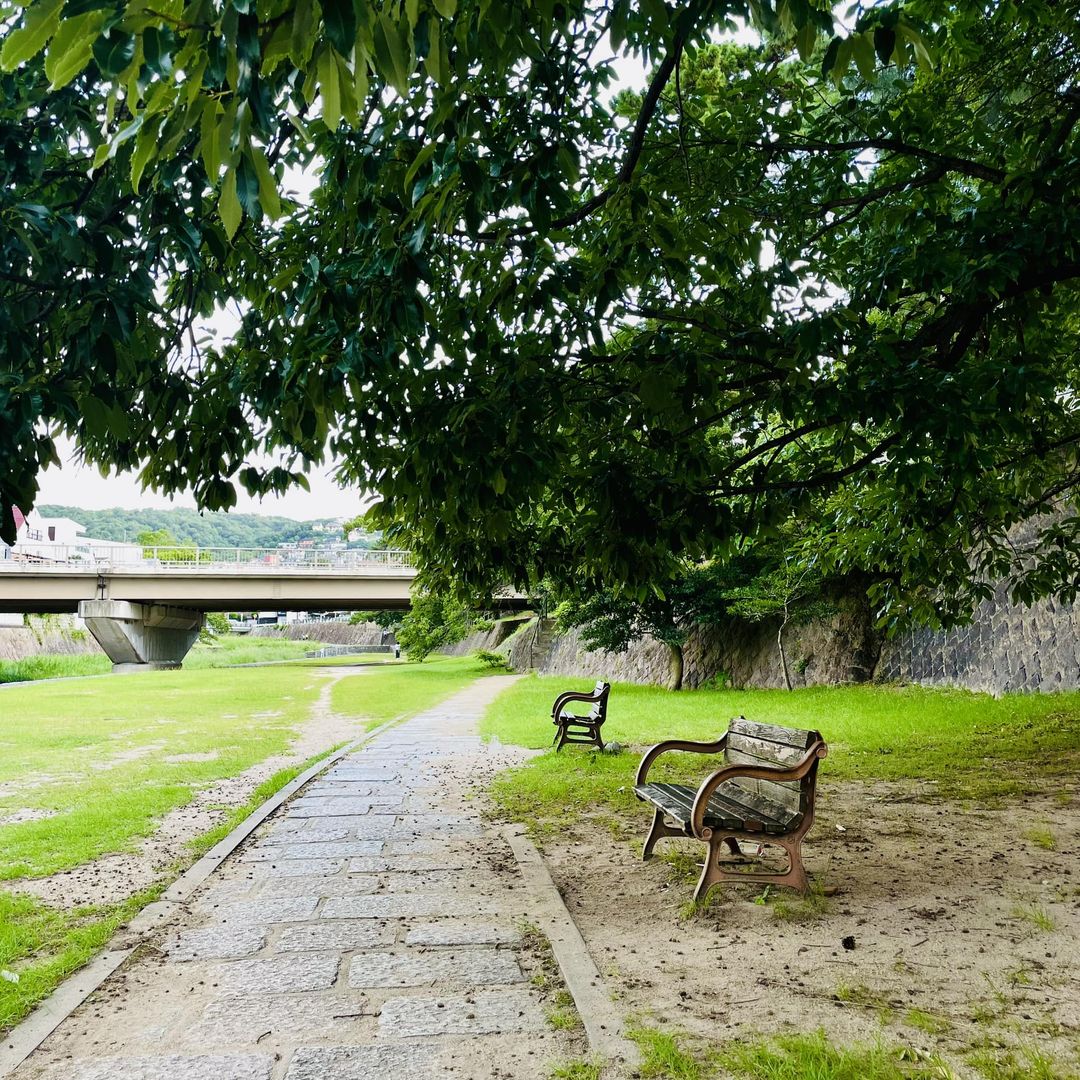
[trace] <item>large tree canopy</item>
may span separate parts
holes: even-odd
[[[34,1],[5,24],[0,107],[0,511],[8,533],[11,503],[29,503],[56,431],[73,432],[90,461],[136,469],[166,491],[192,483],[205,506],[230,506],[236,480],[252,490],[279,490],[328,453],[344,460],[344,478],[378,494],[377,524],[413,545],[432,580],[551,577],[642,588],[684,561],[721,555],[800,514],[816,522],[814,551],[832,572],[871,571],[885,617],[961,617],[994,577],[1011,576],[1019,596],[1074,595],[1080,580],[1076,520],[1056,512],[1018,548],[1008,529],[1068,503],[1077,482],[1080,225],[1080,10],[1076,1],[860,3],[835,27],[828,0],[321,0]],[[240,312],[240,330],[224,348],[199,342],[198,326],[225,301]],[[645,92],[613,94],[614,58],[632,50],[651,68]],[[734,16],[761,31],[760,47],[721,44]],[[310,198],[287,197],[288,168],[318,176]],[[288,464],[268,471],[251,460],[269,449]]]

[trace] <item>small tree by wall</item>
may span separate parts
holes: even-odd
[[[788,555],[780,565],[755,577],[747,585],[728,591],[728,609],[732,615],[753,622],[775,619],[779,620],[776,639],[780,663],[786,687],[791,691],[793,687],[785,644],[785,633],[791,623],[805,623],[814,619],[827,617],[835,612],[834,606],[823,597],[823,578],[815,564],[802,561],[794,555]]]
[[[402,617],[395,636],[410,659],[421,662],[433,651],[461,640],[467,635],[471,627],[472,613],[464,603],[450,596],[427,592],[420,592],[413,595],[411,608]]]
[[[691,626],[696,623],[706,625],[714,623],[726,613],[725,596],[739,571],[729,564],[710,563],[686,568],[680,577],[665,584],[663,591],[655,591],[642,598],[620,594],[612,590],[598,590],[585,595],[573,595],[563,600],[555,611],[559,630],[580,629],[582,642],[589,648],[623,653],[632,642],[648,635],[664,644],[670,653],[668,689],[681,690],[684,671],[683,648]]]

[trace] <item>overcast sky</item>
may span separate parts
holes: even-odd
[[[85,509],[195,507],[194,499],[188,494],[169,499],[153,492],[143,492],[135,474],[101,476],[97,469],[81,466],[76,459],[73,443],[61,439],[58,443],[63,469],[52,467],[39,475],[41,488],[38,503],[81,507]],[[261,501],[248,497],[240,488],[236,512],[279,515],[302,520],[324,517],[353,517],[363,508],[356,491],[341,490],[326,474],[314,473],[308,476],[311,492],[295,489],[281,497],[269,497]]]

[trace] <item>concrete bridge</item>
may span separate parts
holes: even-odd
[[[118,670],[178,667],[196,639],[208,611],[384,609],[408,608],[414,573],[410,553],[398,550],[356,550],[270,549],[108,546],[43,546],[35,550],[5,549],[0,556],[0,612],[79,614]]]

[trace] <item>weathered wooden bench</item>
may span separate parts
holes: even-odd
[[[733,719],[725,736],[713,743],[669,740],[652,747],[641,760],[634,788],[637,797],[654,807],[654,820],[644,845],[643,858],[649,859],[659,838],[686,835],[708,843],[708,853],[694,896],[702,900],[712,885],[723,880],[764,882],[793,887],[805,893],[810,885],[801,858],[801,842],[813,823],[817,763],[828,751],[819,732],[755,723],[740,717]],[[649,770],[658,757],[670,751],[724,755],[724,764],[696,788],[680,784],[647,782]],[[789,865],[786,871],[725,869],[719,858],[725,845],[734,857],[743,857],[740,840],[781,846],[787,853]]]
[[[554,739],[557,753],[566,743],[593,744],[602,750],[604,746],[600,732],[606,718],[610,684],[598,679],[592,693],[564,692],[557,697],[552,708],[552,717],[557,729]],[[571,702],[589,703],[593,706],[587,714],[579,715],[565,711],[564,706]]]

